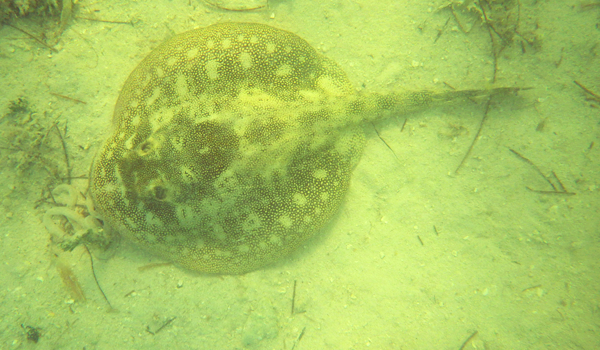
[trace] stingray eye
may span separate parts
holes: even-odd
[[[154,197],[158,200],[162,200],[166,199],[167,195],[167,189],[161,186],[157,186],[153,188]]]
[[[157,143],[154,139],[150,138],[143,142],[138,146],[137,151],[138,155],[143,156],[145,156],[151,153],[156,149]]]
[[[149,152],[152,148],[152,146],[150,142],[145,142],[140,146],[140,150],[143,152]]]

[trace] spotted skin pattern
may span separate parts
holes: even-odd
[[[334,63],[316,53],[305,41],[290,33],[259,24],[230,23],[215,25],[181,34],[162,44],[140,63],[127,80],[116,105],[113,121],[114,132],[105,143],[94,161],[91,180],[91,192],[97,209],[108,224],[124,236],[151,251],[186,268],[203,272],[236,274],[256,269],[290,253],[324,225],[336,210],[348,186],[351,171],[362,149],[363,137],[359,128],[348,126],[339,131],[323,129],[336,122],[327,117],[338,107],[328,108],[327,100],[352,94],[352,88],[342,70]]]

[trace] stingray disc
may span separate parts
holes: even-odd
[[[272,262],[290,253],[323,227],[337,209],[348,186],[352,168],[356,163],[363,146],[362,131],[347,120],[346,112],[353,90],[345,74],[335,63],[320,55],[302,39],[292,33],[260,24],[240,23],[224,23],[182,33],[165,42],[149,54],[130,75],[122,90],[115,108],[112,133],[98,153],[92,168],[91,191],[97,210],[111,227],[140,246],[189,269],[213,273],[243,273]]]

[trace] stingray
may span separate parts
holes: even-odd
[[[254,270],[287,256],[322,228],[332,218],[347,192],[352,172],[364,148],[364,124],[392,113],[399,115],[455,99],[518,90],[510,88],[457,91],[438,93],[426,91],[380,93],[357,93],[344,72],[335,62],[320,54],[298,35],[266,25],[250,23],[221,23],[176,35],[153,50],[134,70],[125,83],[115,107],[112,132],[95,157],[91,170],[90,189],[94,204],[104,223],[141,247],[188,269],[210,273],[239,274]]]

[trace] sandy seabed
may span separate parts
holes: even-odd
[[[86,176],[93,156],[109,133],[113,107],[123,82],[140,60],[162,41],[185,30],[226,21],[260,22],[291,31],[340,64],[358,90],[478,88],[493,86],[533,87],[515,96],[492,103],[477,142],[459,172],[455,171],[476,135],[486,105],[467,102],[388,119],[366,126],[368,142],[344,203],[332,222],[293,256],[261,270],[238,276],[204,276],[168,264],[141,271],[139,267],[162,262],[124,241],[93,261],[96,275],[114,309],[109,309],[93,278],[88,254],[81,246],[70,253],[58,253],[40,219],[50,205],[39,202],[48,194],[48,169],[63,167],[62,149],[56,139],[43,149],[49,153],[31,158],[29,167],[16,168],[24,159],[11,146],[15,134],[3,132],[0,185],[0,349],[461,349],[545,349],[600,349],[600,104],[573,81],[600,93],[600,6],[568,0],[520,0],[519,36],[497,56],[496,80],[493,84],[494,58],[488,27],[456,1],[456,16],[448,9],[437,10],[449,1],[394,0],[272,1],[266,9],[254,11],[224,11],[197,0],[149,1],[78,1],[73,19],[52,51],[7,25],[0,28],[0,116],[5,120],[21,97],[35,118],[57,122],[64,134],[74,176]],[[81,286],[86,301],[76,301],[64,284],[56,266],[69,266]],[[11,23],[21,28],[38,29],[35,19],[22,18]],[[513,153],[511,149],[530,160],[558,189],[554,190],[535,167]],[[91,21],[80,17],[129,22],[134,25]],[[40,333],[37,344],[26,337],[35,328]],[[87,188],[87,180],[72,180],[82,192]]]

